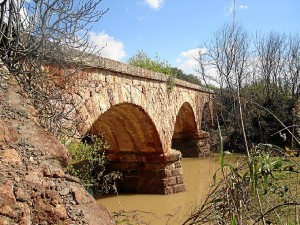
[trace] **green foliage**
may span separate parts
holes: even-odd
[[[285,130],[282,132],[286,134],[286,139],[281,138],[279,131],[283,129],[282,123],[286,125],[292,132],[292,126],[299,123],[299,117],[293,115],[293,108],[295,108],[297,104],[297,100],[292,98],[292,94],[288,92],[284,92],[281,87],[272,84],[269,89],[272,94],[268,98],[267,94],[264,90],[266,85],[263,81],[250,84],[241,89],[241,106],[243,114],[243,120],[249,146],[254,146],[258,143],[271,143],[282,148],[286,146],[292,147],[292,136]],[[229,151],[242,152],[245,150],[243,142],[241,125],[238,119],[239,117],[237,107],[239,104],[236,97],[232,95],[228,89],[224,88],[225,89],[215,91],[217,104],[216,113],[219,118],[222,131],[224,135],[224,149],[228,149]],[[281,124],[274,116],[274,115],[281,120]]]
[[[237,224],[235,216],[233,216],[231,221],[231,225],[236,225]]]
[[[68,166],[68,170],[70,174],[79,178],[85,187],[91,194],[96,195],[104,193],[107,193],[111,190],[116,191],[116,180],[121,179],[121,173],[114,171],[107,174],[105,172],[105,166],[107,163],[107,159],[105,156],[105,152],[109,147],[108,143],[103,138],[99,138],[95,136],[91,136],[91,143],[79,142],[74,140],[69,142],[65,144],[71,154],[72,160]]]
[[[128,60],[128,63],[132,65],[150,70],[151,70],[155,72],[162,73],[167,75],[167,90],[170,92],[175,85],[175,82],[176,74],[172,73],[172,70],[170,66],[167,61],[163,60],[162,60],[156,55],[154,60],[149,57],[144,51],[140,50]]]
[[[129,58],[128,62],[131,66],[132,65],[150,70],[160,73],[163,73],[169,75],[172,73],[171,68],[167,61],[163,60],[162,60],[156,55],[154,60],[149,57],[144,51],[140,50],[137,53],[130,58]]]
[[[171,67],[168,62],[159,58],[156,54],[155,59],[151,59],[144,51],[140,50],[130,58],[129,58],[128,62],[131,66],[132,65],[150,70],[168,75],[167,82],[167,90],[170,92],[175,85],[175,78],[177,78],[197,85],[201,85],[201,83],[198,77],[194,75],[190,74],[188,75],[186,74],[181,70],[177,68]]]
[[[104,164],[106,159],[105,160],[104,151],[109,148],[109,144],[105,140],[101,138],[97,138],[96,136],[91,136],[92,142],[94,144],[89,144],[85,142],[72,141],[66,145],[71,155],[72,160],[76,162],[77,161],[82,161],[86,160],[91,161],[96,161],[100,163],[100,164]]]
[[[176,78],[179,79],[192,83],[198,85],[202,85],[202,84],[199,78],[196,76],[192,74],[186,74],[180,69],[172,67],[171,70],[172,70],[172,74],[175,74]]]

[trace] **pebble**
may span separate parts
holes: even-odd
[[[2,83],[0,84],[1,88],[6,89],[8,88],[8,85],[6,83]]]
[[[48,181],[48,185],[51,187],[54,187],[55,186],[55,182],[51,181]]]
[[[78,204],[73,200],[69,202],[72,204],[75,205]]]
[[[60,190],[60,195],[65,195],[69,194],[70,190],[69,188],[64,188],[61,192]]]

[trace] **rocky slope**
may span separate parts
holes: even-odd
[[[43,225],[52,224],[114,224],[106,208],[96,203],[93,197],[88,194],[81,186],[76,178],[72,177],[64,172],[64,165],[68,159],[68,153],[55,137],[37,125],[36,114],[36,110],[31,106],[29,101],[19,87],[16,81],[2,68],[0,71],[0,175],[0,224],[39,224]]]

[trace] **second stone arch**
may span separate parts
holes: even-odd
[[[191,106],[187,101],[181,107],[177,115],[172,140],[172,144],[171,148],[181,151],[183,157],[198,157],[205,156],[209,155],[210,151],[209,137],[209,133],[197,129],[197,126],[194,112]]]

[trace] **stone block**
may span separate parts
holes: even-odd
[[[175,185],[171,188],[173,188],[173,193],[177,193],[185,191],[185,185],[183,184],[178,184],[176,185]]]
[[[164,173],[167,179],[168,178],[172,176],[172,170],[165,169],[164,172]]]
[[[164,190],[164,194],[173,194],[174,192],[174,191],[173,187],[165,187]]]
[[[180,175],[176,177],[176,180],[177,184],[181,184],[184,183],[184,179],[183,175]]]
[[[164,187],[167,187],[175,185],[177,182],[176,177],[172,177],[164,179],[163,180]]]
[[[199,133],[198,131],[198,135],[200,139],[204,139],[209,138],[209,133],[204,131],[200,131]]]
[[[170,164],[165,167],[165,169],[172,170],[172,171],[175,170],[175,164],[173,163]]]
[[[182,162],[178,161],[173,164],[175,164],[175,168],[181,168],[181,163]]]
[[[172,176],[182,175],[183,173],[182,168],[179,168],[172,170]]]

